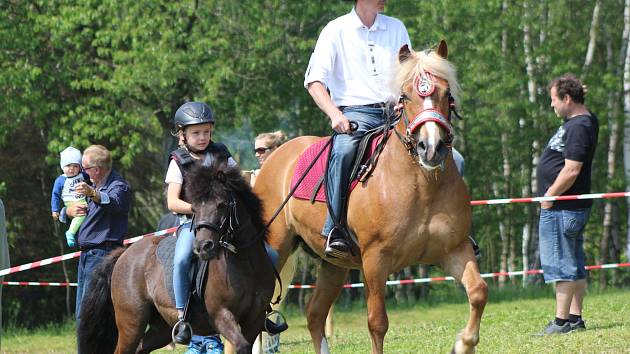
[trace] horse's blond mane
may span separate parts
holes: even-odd
[[[392,83],[394,87],[393,92],[399,92],[403,86],[412,81],[416,76],[424,71],[427,71],[438,77],[445,79],[449,84],[451,94],[458,104],[461,90],[457,80],[456,69],[452,63],[438,55],[435,51],[425,52],[426,51],[416,52],[410,49],[411,53],[409,58],[402,63],[398,64],[395,70],[394,79]]]

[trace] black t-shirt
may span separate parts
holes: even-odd
[[[539,195],[543,195],[554,182],[564,165],[566,159],[582,162],[583,164],[579,174],[573,185],[561,195],[573,195],[590,193],[591,181],[591,167],[598,137],[599,123],[596,116],[590,111],[590,115],[581,115],[565,120],[563,124],[549,141],[547,146],[543,152],[537,167],[537,178]],[[553,209],[571,210],[591,207],[593,200],[582,200],[554,201]]]

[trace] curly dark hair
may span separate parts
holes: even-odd
[[[262,202],[253,192],[249,183],[242,176],[239,167],[230,167],[225,163],[212,163],[209,167],[200,162],[195,162],[186,176],[188,179],[186,186],[186,195],[190,196],[191,200],[191,204],[199,204],[204,201],[215,200],[228,201],[230,191],[234,193],[237,201],[245,207],[255,229],[259,233],[263,230],[265,226],[262,215],[263,211]],[[265,230],[265,240],[267,236],[267,230]],[[251,235],[251,237],[257,237],[260,235]]]
[[[553,79],[549,85],[549,90],[555,86],[558,98],[562,99],[567,95],[569,95],[573,101],[580,104],[584,104],[584,98],[585,94],[582,82],[575,76],[571,74],[567,74]]]

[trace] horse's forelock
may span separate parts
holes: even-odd
[[[227,187],[226,182],[227,178],[226,167],[219,164],[214,164],[207,166],[200,163],[195,163],[191,168],[187,176],[188,180],[186,186],[186,193],[191,198],[193,203],[206,200],[221,198],[225,198]]]
[[[209,166],[205,166],[201,164],[195,164],[191,169],[188,175],[189,180],[187,184],[187,193],[194,202],[218,199],[216,198],[226,199],[229,191],[234,192],[248,210],[251,220],[256,230],[262,230],[264,226],[262,215],[263,208],[260,199],[253,192],[248,182],[242,176],[239,167],[229,167],[225,164],[213,164]]]
[[[441,57],[434,51],[424,52],[426,51],[416,52],[412,50],[409,58],[402,63],[398,64],[392,84],[395,86],[395,90],[399,90],[407,84],[413,82],[416,76],[426,71],[430,72],[436,76],[442,78],[448,82],[451,94],[456,101],[459,102],[460,94],[461,89],[457,80],[456,69],[454,65],[449,61]]]

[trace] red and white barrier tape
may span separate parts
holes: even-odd
[[[545,197],[525,198],[498,199],[488,200],[478,200],[469,202],[472,205],[487,205],[498,204],[521,203],[535,202],[552,201],[570,200],[587,199],[606,199],[613,198],[630,197],[630,192],[615,192],[613,193],[602,193],[588,194],[576,195],[554,196]]]
[[[630,197],[630,192],[615,192],[613,193],[603,193],[576,195],[524,198],[499,199],[489,200],[478,200],[469,202],[472,205],[483,205],[502,204],[515,203],[536,202],[562,200],[593,199],[604,199],[613,198]],[[40,267],[46,265],[63,261],[69,259],[75,258],[80,256],[81,252],[74,252],[59,256],[6,269],[0,270],[0,277],[6,275]],[[159,236],[174,232],[176,231],[177,227],[171,228],[138,236],[124,240],[124,244],[128,244],[136,242],[143,238],[153,236]]]
[[[437,277],[413,279],[397,280],[387,281],[385,285],[402,285],[420,283],[447,281],[451,281],[455,279],[449,275],[444,277]],[[543,271],[539,269],[539,270],[516,271],[508,272],[501,272],[485,273],[481,274],[481,278],[487,278],[503,276],[521,276],[526,274],[530,275],[543,273]],[[57,286],[61,287],[70,286],[77,286],[77,283],[72,283],[34,282],[10,282],[2,282],[3,285],[24,286]],[[630,263],[613,263],[615,264],[594,265],[585,267],[586,270],[607,269],[615,268],[630,267]],[[312,289],[316,287],[315,285],[309,285],[293,284],[288,286],[289,289]],[[345,284],[343,288],[360,288],[364,287],[364,283],[354,283],[350,284]]]
[[[9,281],[5,281],[1,283],[4,285],[15,286],[44,286],[61,287],[65,287],[69,286],[76,287],[78,283],[58,282],[21,282]]]
[[[385,285],[401,285],[419,283],[437,282],[444,281],[452,281],[455,279],[449,275],[444,277],[434,277],[430,278],[408,279],[387,281]],[[516,271],[510,272],[501,272],[485,273],[481,274],[481,278],[487,278],[503,276],[514,276],[528,274],[542,274],[543,270],[537,269],[539,270]],[[615,268],[630,267],[630,263],[617,263],[611,264],[585,266],[586,270],[605,269]],[[312,289],[316,287],[316,285],[309,285],[293,284],[288,287],[290,289]],[[343,288],[361,288],[365,286],[364,283],[354,283],[350,284],[345,284]]]
[[[74,258],[79,257],[82,252],[78,251],[59,256],[54,257],[14,267],[5,269],[0,271],[0,277],[9,274],[20,272],[26,270],[37,268],[42,266],[55,263]],[[176,227],[171,228],[150,233],[124,240],[124,244],[128,244],[136,242],[143,238],[148,237],[155,236],[159,236],[175,232],[178,228]]]

